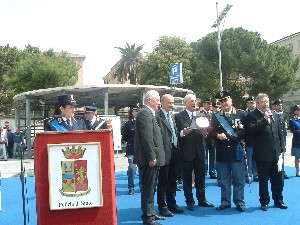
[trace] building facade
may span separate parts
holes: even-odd
[[[128,79],[124,81],[119,81],[117,76],[116,75],[118,70],[120,66],[121,59],[112,67],[110,72],[102,78],[104,80],[104,84],[130,84],[130,80]]]
[[[292,50],[292,54],[293,58],[300,57],[300,32],[299,32],[283,38],[272,43],[271,44],[279,46],[288,48]],[[288,113],[288,117],[289,115],[290,109],[292,106],[297,104],[300,105],[300,89],[299,89],[295,91],[290,91],[286,93],[282,96],[284,110]],[[298,70],[296,74],[296,75],[299,79],[300,76],[300,70]]]

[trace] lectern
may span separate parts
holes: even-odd
[[[36,135],[34,146],[34,161],[35,171],[36,193],[37,221],[39,225],[67,224],[86,225],[117,225],[116,195],[115,186],[114,155],[112,134],[112,130],[101,130],[99,131],[80,131],[58,132],[43,132]]]

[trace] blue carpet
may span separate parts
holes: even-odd
[[[164,225],[179,224],[196,225],[201,224],[224,225],[294,225],[299,224],[300,216],[298,209],[300,200],[299,194],[300,184],[300,178],[294,177],[295,169],[290,167],[286,167],[286,173],[290,176],[290,180],[285,180],[284,194],[284,201],[289,207],[286,211],[273,207],[273,202],[271,201],[268,212],[264,212],[260,210],[260,205],[258,199],[258,182],[245,186],[245,193],[246,211],[243,213],[238,212],[234,207],[222,211],[218,211],[214,208],[210,208],[196,207],[196,210],[192,212],[187,210],[182,214],[178,214],[173,217],[159,222]],[[7,178],[2,180],[2,210],[0,213],[0,225],[19,225],[24,224],[23,215],[22,197],[21,192],[21,183],[19,178]],[[140,195],[138,187],[134,195],[130,196],[127,193],[127,177],[126,172],[116,172],[116,184],[118,223],[119,225],[123,224],[136,225],[141,224]],[[27,179],[29,206],[30,225],[36,225],[36,219],[34,181],[34,177],[28,177]],[[206,195],[208,200],[216,205],[220,205],[220,189],[217,185],[216,180],[206,179]],[[184,200],[183,191],[177,191],[177,201],[178,205],[186,209]],[[138,184],[138,178],[136,177],[136,184]]]

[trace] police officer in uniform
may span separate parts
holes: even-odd
[[[97,107],[95,106],[86,106],[85,109],[85,116],[84,120],[87,128],[87,130],[95,130],[104,129],[108,129],[108,127],[105,121],[97,117]]]
[[[49,121],[45,123],[45,131],[63,131],[82,130],[86,130],[86,128],[85,124],[83,120],[79,118],[75,118],[74,115],[75,111],[75,107],[79,105],[77,103],[74,99],[72,95],[68,94],[63,94],[58,96],[58,100],[55,106],[54,118],[50,119]]]
[[[283,139],[284,152],[285,154],[286,149],[286,145],[287,127],[287,119],[285,113],[283,111],[283,100],[279,99],[276,99],[272,104],[274,111],[276,114],[276,118],[278,122],[279,122],[281,126]],[[290,178],[286,175],[285,171],[283,171],[284,179],[288,179]]]
[[[245,182],[247,183],[251,183],[253,179],[254,182],[258,182],[258,175],[256,165],[256,163],[253,157],[253,142],[252,138],[248,135],[245,135],[245,140],[244,138],[246,150],[246,159],[245,178]],[[247,109],[245,110],[247,114],[255,110],[256,106],[255,100],[253,96],[250,96],[246,99]]]
[[[213,141],[210,137],[206,137],[205,140],[206,149],[205,147],[206,154],[205,157],[206,168],[206,172],[209,171],[209,175],[211,179],[217,179],[217,176],[215,166],[215,149]],[[209,121],[211,121],[212,115],[213,113],[211,109],[210,111],[211,103],[211,98],[208,98],[204,100],[203,105],[203,110],[200,111],[200,113],[203,113],[208,120]]]
[[[220,112],[213,114],[212,119],[212,130],[210,134],[215,140],[216,148],[216,158],[218,165],[218,175],[220,179],[221,189],[221,205],[217,207],[217,210],[223,210],[231,207],[231,184],[233,187],[233,201],[238,211],[243,212],[245,211],[244,193],[244,174],[245,168],[243,151],[240,147],[240,142],[244,135],[244,130],[242,129],[240,121],[246,115],[244,111],[238,110],[233,107],[232,104],[231,94],[226,91],[221,91],[216,94],[215,98],[219,100],[221,108]],[[237,151],[243,153],[237,155]]]

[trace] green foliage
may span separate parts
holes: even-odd
[[[237,106],[242,106],[243,102],[241,98],[244,94],[256,95],[260,92],[265,92],[272,98],[278,98],[292,88],[298,88],[296,76],[296,72],[299,68],[299,59],[293,60],[290,50],[272,45],[270,45],[265,41],[260,39],[260,34],[248,31],[242,28],[231,28],[223,31],[221,41],[222,67],[222,75],[223,89],[227,90],[235,94]],[[194,76],[193,74],[195,84],[197,79],[203,81],[204,85],[199,84],[201,88],[196,92],[201,92],[209,95],[208,85],[214,92],[218,89],[220,78],[218,68],[219,57],[217,47],[217,32],[209,34],[196,42],[191,43],[195,53],[193,66]]]
[[[154,51],[147,55],[147,59],[141,65],[141,71],[139,83],[141,84],[154,85],[164,85],[168,86],[170,83],[170,71],[169,67],[171,63],[183,63],[184,84],[176,86],[179,87],[185,87],[190,85],[191,65],[191,60],[193,55],[191,47],[187,44],[185,40],[179,37],[175,37],[161,36],[157,41],[158,43],[154,49]]]
[[[130,84],[137,84],[138,77],[140,64],[142,62],[143,58],[142,53],[140,52],[143,48],[143,45],[142,45],[135,47],[135,44],[131,45],[130,46],[127,42],[125,48],[118,47],[117,49],[120,51],[122,57],[120,63],[120,65],[116,74],[114,76],[119,78],[117,79],[123,83],[127,80],[129,79],[130,80]]]
[[[66,56],[66,52],[59,55],[55,54],[52,49],[51,49],[46,52],[42,53],[39,48],[28,45],[24,50],[19,50],[15,47],[11,47],[7,45],[5,46],[0,46],[0,86],[1,90],[0,95],[0,106],[1,104],[0,112],[5,114],[10,113],[10,109],[14,108],[13,96],[22,92],[52,87],[74,85],[77,80],[77,73],[78,69],[75,62],[70,58]]]

